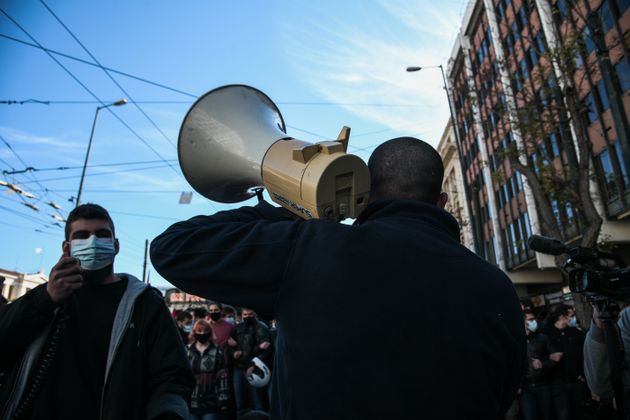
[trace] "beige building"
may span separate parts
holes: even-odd
[[[466,197],[464,191],[464,186],[461,165],[458,157],[452,124],[449,120],[438,145],[437,150],[442,158],[444,166],[444,178],[442,187],[442,191],[448,193],[448,201],[445,210],[454,216],[460,225],[460,242],[469,249],[474,251],[474,244],[470,213],[466,205]]]
[[[31,274],[25,273],[21,273],[0,268],[0,283],[2,286],[2,296],[10,302],[22,296],[35,287],[48,281],[48,277],[42,272]]]

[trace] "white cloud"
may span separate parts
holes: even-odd
[[[18,144],[29,145],[37,145],[52,146],[58,148],[62,148],[75,149],[84,145],[85,142],[69,140],[66,134],[58,137],[42,136],[30,133],[10,127],[2,126],[0,128],[0,132],[9,142],[13,141],[17,142],[14,147]]]
[[[406,73],[405,68],[412,65],[433,66],[446,63],[446,59],[452,47],[451,43],[459,25],[457,5],[443,2],[402,0],[394,1],[380,1],[381,13],[372,13],[369,32],[346,23],[328,20],[310,25],[299,25],[287,31],[286,49],[293,64],[313,90],[329,101],[344,104],[344,108],[359,116],[381,124],[396,131],[418,136],[434,145],[438,142],[449,115],[441,74],[438,68],[428,68],[416,73]],[[358,106],[351,104],[398,104],[415,105],[402,107],[380,106]],[[310,43],[310,39],[318,39],[317,44]]]

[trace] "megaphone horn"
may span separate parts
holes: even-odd
[[[255,195],[255,190],[264,186],[273,200],[303,218],[327,218],[339,220],[348,217],[356,217],[366,205],[369,192],[369,174],[366,164],[356,156],[346,153],[350,130],[345,126],[336,141],[327,141],[314,144],[287,137],[284,121],[277,107],[269,97],[259,90],[245,85],[227,85],[208,92],[195,102],[186,115],[179,133],[178,148],[179,162],[185,177],[194,189],[205,197],[217,202],[232,203],[243,201]]]

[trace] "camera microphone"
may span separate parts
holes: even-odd
[[[528,244],[529,248],[533,250],[544,254],[555,255],[560,255],[566,251],[566,246],[559,240],[552,238],[542,236],[538,235],[533,235],[528,239]]]

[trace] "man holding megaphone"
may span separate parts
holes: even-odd
[[[218,301],[253,309],[260,314],[277,320],[278,330],[272,384],[271,419],[501,419],[514,398],[525,367],[526,353],[520,306],[511,282],[499,269],[474,255],[459,243],[459,225],[443,208],[448,196],[441,192],[443,165],[440,156],[429,144],[417,139],[406,137],[386,141],[374,151],[368,163],[370,182],[369,198],[352,226],[338,223],[338,206],[333,217],[311,217],[261,202],[257,205],[195,218],[174,224],[151,242],[151,261],[160,274],[184,291]]]

